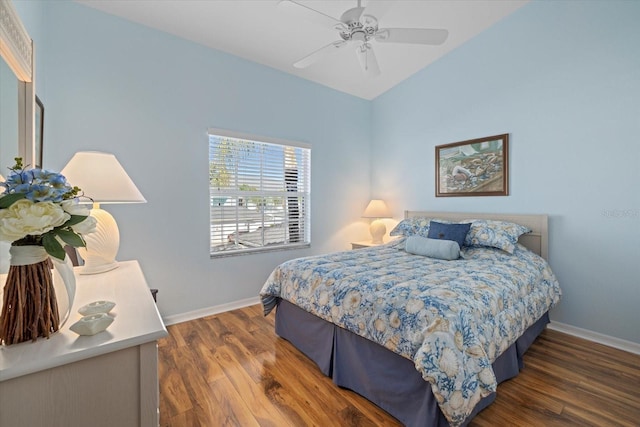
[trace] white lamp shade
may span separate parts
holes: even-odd
[[[77,152],[67,164],[61,172],[71,185],[80,187],[85,195],[90,198],[96,203],[106,204],[121,203],[145,203],[146,201],[138,189],[113,154],[100,152]]]
[[[364,212],[362,216],[364,218],[391,218],[391,213],[386,204],[383,200],[373,199],[369,203]]]

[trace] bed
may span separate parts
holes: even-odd
[[[463,426],[495,399],[497,384],[519,374],[524,353],[549,322],[548,312],[560,299],[561,291],[547,261],[547,215],[508,215],[407,211],[404,219],[394,230],[400,238],[382,246],[291,260],[278,266],[270,276],[260,293],[266,316],[276,306],[276,334],[290,342],[317,364],[320,370],[338,385],[361,394],[408,426]],[[407,253],[407,240],[414,234],[426,236],[432,219],[442,223],[473,222],[459,260],[449,261]],[[503,244],[502,224],[507,224],[510,241]]]

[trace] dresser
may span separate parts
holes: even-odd
[[[83,427],[87,426],[150,427],[159,425],[159,412],[157,340],[166,336],[167,332],[157,309],[142,271],[137,261],[119,262],[119,267],[106,273],[91,275],[76,275],[76,295],[70,318],[60,330],[49,338],[7,346],[0,346],[0,426],[13,427]],[[76,311],[82,306],[98,300],[114,301],[116,305],[110,313],[115,319],[106,330],[92,336],[79,336],[68,328],[82,316]]]

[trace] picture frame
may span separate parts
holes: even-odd
[[[36,102],[35,109],[35,163],[36,161],[35,168],[42,168],[43,164],[43,141],[44,119],[44,106],[41,100],[36,96],[35,99]]]
[[[501,134],[491,136],[441,145],[435,147],[435,173],[436,197],[492,196],[509,196],[509,178],[509,134]]]

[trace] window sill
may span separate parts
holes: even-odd
[[[271,252],[303,249],[312,247],[310,243],[301,243],[299,244],[293,244],[278,246],[270,247],[266,247],[246,249],[236,250],[222,251],[210,253],[210,258],[213,259],[219,258],[240,256],[258,254],[267,252]]]

